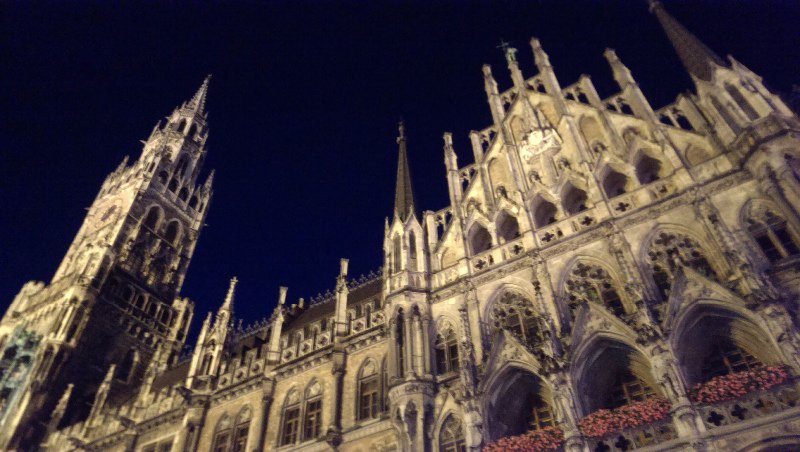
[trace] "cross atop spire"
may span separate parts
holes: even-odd
[[[199,113],[204,113],[209,83],[212,77],[212,74],[208,74],[204,80],[201,86],[192,98],[187,105],[187,107],[192,107]]]
[[[502,49],[508,63],[509,64],[516,63],[516,55],[517,49],[511,46],[511,43],[506,41],[501,38],[500,44],[495,48]]]
[[[399,148],[396,187],[395,202],[395,214],[403,221],[415,213],[415,206],[407,154],[407,148],[405,132],[405,126],[402,119],[398,125],[399,133],[397,140]]]
[[[702,80],[710,81],[714,65],[726,67],[726,63],[666,11],[659,0],[648,0],[650,10],[657,18],[676,51],[683,64],[689,73]]]

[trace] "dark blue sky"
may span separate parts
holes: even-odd
[[[438,210],[447,204],[441,134],[452,130],[461,165],[471,162],[467,132],[488,126],[490,119],[482,84],[481,64],[491,63],[502,90],[511,85],[498,43],[502,37],[517,46],[525,76],[535,74],[528,40],[539,36],[563,87],[574,83],[582,72],[591,75],[603,98],[617,92],[601,51],[612,46],[632,71],[654,107],[659,109],[691,85],[644,0],[515,2],[217,2],[209,3],[147,2],[3,2],[0,11],[0,241],[0,307],[6,307],[25,280],[50,280],[104,178],[127,153],[135,158],[155,122],[193,94],[207,73],[214,73],[208,101],[211,128],[206,169],[216,168],[215,197],[182,293],[197,301],[200,314],[220,305],[232,274],[240,278],[236,310],[246,323],[270,314],[280,285],[288,285],[291,301],[334,287],[339,257],[350,257],[353,276],[380,267],[384,217],[391,213],[396,155],[396,121],[406,118],[412,174],[418,203],[422,210]],[[720,55],[731,54],[762,76],[774,90],[787,91],[800,80],[800,5],[792,1],[697,1],[665,1],[667,9]]]

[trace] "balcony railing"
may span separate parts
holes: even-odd
[[[677,434],[672,424],[672,419],[668,418],[649,424],[622,430],[606,437],[597,439],[589,439],[590,451],[605,451],[609,452],[622,451],[627,451],[651,445],[663,443],[671,440],[677,438]]]
[[[794,386],[793,381],[789,383],[766,390],[754,392],[743,396],[737,399],[708,405],[699,405],[699,410],[706,428],[711,429],[765,416],[798,406],[800,402],[800,395]]]

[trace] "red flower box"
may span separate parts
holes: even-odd
[[[649,424],[663,419],[667,417],[671,408],[670,404],[666,399],[659,397],[652,397],[642,401],[633,403],[614,409],[601,409],[590,414],[583,418],[579,424],[581,430],[588,438],[601,438],[625,429]]]
[[[753,369],[715,377],[706,382],[695,385],[690,392],[690,397],[693,402],[704,404],[711,404],[735,399],[755,391],[768,389],[781,384],[788,380],[789,374],[786,365],[779,365],[775,366],[760,366]]]
[[[503,452],[507,451],[524,452],[541,452],[554,450],[563,445],[564,439],[562,430],[559,427],[550,426],[535,430],[530,431],[521,435],[506,437],[489,444],[483,448],[483,452]]]

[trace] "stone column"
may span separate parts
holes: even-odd
[[[428,377],[432,377],[432,370],[430,348],[431,348],[430,327],[430,316],[426,314],[421,317],[422,327],[421,335],[422,337],[420,344],[422,348],[422,360],[423,358],[422,374]]]
[[[256,428],[255,433],[248,442],[249,449],[253,452],[259,452],[264,450],[264,442],[268,426],[269,412],[273,400],[274,384],[274,380],[265,380],[262,384],[263,391],[259,406],[254,411],[254,415],[250,424]]]
[[[411,331],[411,312],[404,316],[404,354],[403,353],[405,376],[414,375],[413,362],[412,358],[413,350],[413,341],[411,341],[412,336]]]

